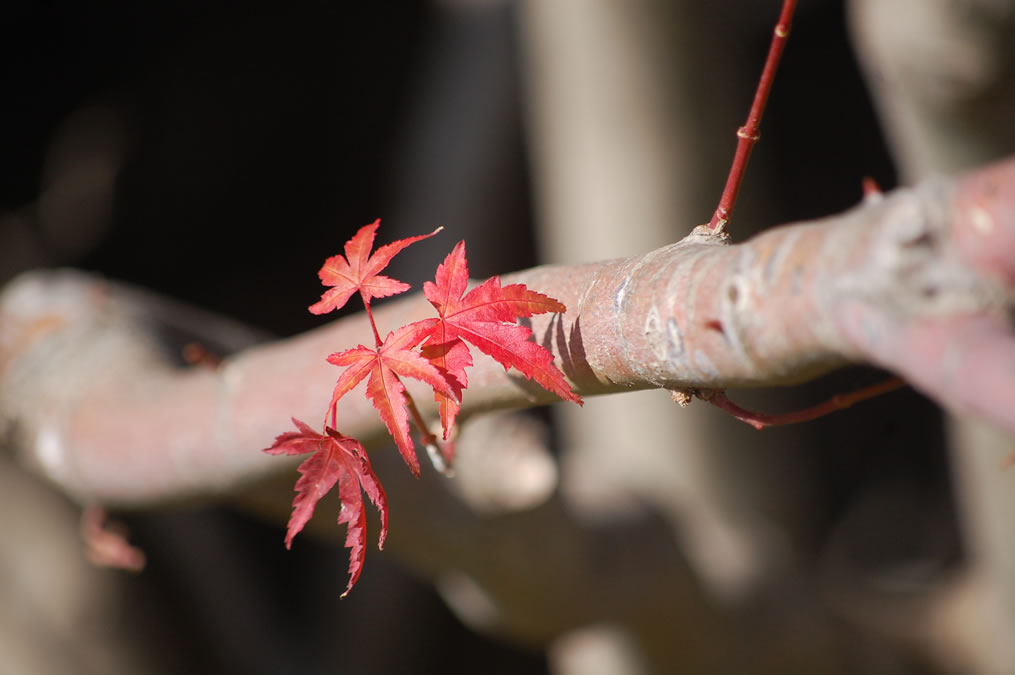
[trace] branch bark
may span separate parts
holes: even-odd
[[[638,257],[577,266],[536,268],[505,277],[559,298],[569,307],[567,314],[532,322],[537,340],[554,351],[564,372],[583,396],[657,387],[694,390],[796,383],[850,362],[868,362],[891,369],[951,410],[978,415],[1015,433],[1015,345],[1006,322],[1015,286],[1015,159],[951,180],[937,179],[825,220],[780,227],[733,247],[700,228],[679,242]],[[218,494],[281,469],[280,464],[257,453],[292,417],[321,418],[335,374],[323,358],[337,347],[369,340],[369,327],[362,317],[351,317],[291,339],[250,347],[226,359],[218,369],[180,369],[159,333],[166,329],[145,312],[151,299],[75,273],[34,272],[12,281],[0,300],[0,407],[24,457],[71,495],[108,504],[139,506],[181,497]],[[483,359],[471,372],[464,413],[548,403],[548,394]],[[345,432],[376,444],[383,431],[367,400],[344,398],[338,417]],[[396,326],[427,315],[426,302],[418,295],[382,307],[377,313],[381,325]],[[214,331],[234,336],[205,342],[241,342],[249,337],[230,327]],[[208,316],[194,316],[194,329],[209,328]]]

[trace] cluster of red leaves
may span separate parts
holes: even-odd
[[[552,353],[530,340],[531,330],[516,323],[518,318],[567,310],[559,301],[516,284],[502,287],[496,276],[467,292],[468,270],[464,241],[459,243],[438,268],[434,282],[424,283],[424,294],[437,311],[438,316],[402,326],[381,339],[371,311],[371,300],[405,292],[410,285],[380,274],[396,254],[413,243],[441,231],[391,242],[371,253],[379,220],[360,229],[345,245],[345,254],[328,258],[318,274],[323,284],[330,287],[309,310],[318,315],[341,308],[357,291],[363,301],[375,339],[375,348],[359,346],[327,356],[330,363],[345,368],[338,378],[321,433],[293,418],[298,431],[282,433],[266,453],[291,455],[314,453],[302,464],[285,542],[287,547],[311,517],[319,500],[337,483],[342,506],[338,522],[348,524],[346,542],[350,555],[348,594],[362,570],[366,525],[362,490],[381,513],[382,527],[378,547],[382,547],[387,531],[387,507],[385,495],[361,443],[337,431],[337,403],[366,378],[366,392],[412,472],[418,476],[420,469],[408,423],[411,418],[427,445],[438,445],[437,439],[430,434],[400,377],[417,379],[432,388],[440,415],[444,441],[448,440],[468,384],[466,369],[473,364],[469,344],[497,360],[507,369],[513,368],[563,399],[582,404],[553,362]],[[446,441],[440,447],[444,460],[450,462],[454,453]]]

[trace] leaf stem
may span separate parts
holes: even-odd
[[[326,414],[325,419],[325,427],[328,427],[327,421],[330,414],[331,420],[331,428],[337,429],[337,401],[332,401]]]
[[[369,301],[362,292],[361,289],[360,293],[375,339],[375,346],[379,348],[383,343],[381,339],[372,313]]]
[[[760,137],[759,132],[760,124],[780,60],[787,41],[797,0],[784,0],[779,20],[775,28],[767,57],[745,125],[737,130],[738,143],[725,187],[716,210],[709,224],[710,229],[719,233],[723,232],[731,216],[738,194],[752,149]]]

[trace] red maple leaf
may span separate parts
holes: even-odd
[[[370,255],[380,218],[361,228],[345,245],[345,256],[338,254],[327,259],[318,274],[323,284],[332,287],[323,294],[321,300],[309,307],[309,311],[315,314],[322,314],[341,308],[355,292],[359,292],[368,311],[371,298],[381,298],[401,293],[411,288],[408,284],[379,274],[390,262],[396,254],[411,244],[434,235],[443,228],[437,228],[431,233],[398,240],[380,247]]]
[[[297,492],[284,543],[289,549],[295,535],[300,532],[312,516],[318,501],[337,484],[342,507],[338,519],[339,524],[348,523],[345,547],[350,548],[349,582],[343,596],[347,595],[359,577],[363,564],[366,529],[366,514],[361,492],[365,492],[380,513],[382,525],[377,548],[382,549],[388,528],[388,510],[385,492],[372,469],[367,455],[361,443],[329,427],[321,434],[294,417],[293,422],[300,431],[282,433],[264,452],[275,455],[294,455],[312,453],[297,470],[302,474],[294,486]]]
[[[389,334],[379,348],[371,349],[361,345],[353,349],[331,354],[328,358],[329,363],[347,367],[339,377],[331,401],[332,411],[338,400],[369,375],[366,394],[373,403],[414,475],[419,476],[420,470],[408,424],[408,400],[398,375],[417,379],[431,386],[436,393],[457,400],[460,394],[449,383],[447,379],[436,366],[412,349],[425,338],[437,319],[430,319],[405,326]]]
[[[444,372],[458,400],[435,389],[435,397],[439,406],[446,439],[460,407],[461,390],[467,386],[465,368],[472,365],[471,355],[462,341],[468,342],[496,360],[507,369],[514,368],[564,400],[582,404],[582,400],[571,388],[553,362],[553,353],[530,340],[532,330],[516,323],[517,318],[550,312],[563,313],[567,308],[557,300],[529,289],[523,284],[512,284],[501,288],[499,277],[494,276],[467,293],[468,273],[465,245],[462,240],[438,268],[434,282],[424,282],[424,294],[438,312],[440,319],[424,322],[428,339],[423,353]]]

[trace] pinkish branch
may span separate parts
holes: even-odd
[[[639,257],[576,266],[535,268],[505,278],[556,296],[569,307],[564,315],[532,319],[536,339],[553,351],[563,371],[583,396],[650,388],[705,389],[793,384],[854,361],[887,367],[950,409],[973,412],[1015,433],[1015,342],[1003,317],[1015,295],[1015,159],[952,181],[941,179],[864,204],[840,216],[778,228],[737,246],[728,246],[702,226],[679,242]],[[187,496],[217,494],[284,468],[257,453],[292,416],[313,419],[335,375],[324,358],[337,345],[361,343],[370,337],[369,322],[361,315],[334,322],[295,338],[245,349],[224,360],[218,369],[176,367],[145,313],[149,303],[132,301],[112,284],[40,271],[11,284],[0,301],[0,410],[17,436],[15,444],[32,464],[74,496],[103,503],[139,505]],[[497,363],[481,358],[470,376],[470,393],[464,413],[550,402],[550,394],[509,375]],[[345,397],[338,408],[344,431],[368,442],[383,438],[383,429],[365,398]],[[402,325],[426,315],[428,304],[418,295],[376,309],[384,325]],[[421,414],[434,414],[429,401]]]

